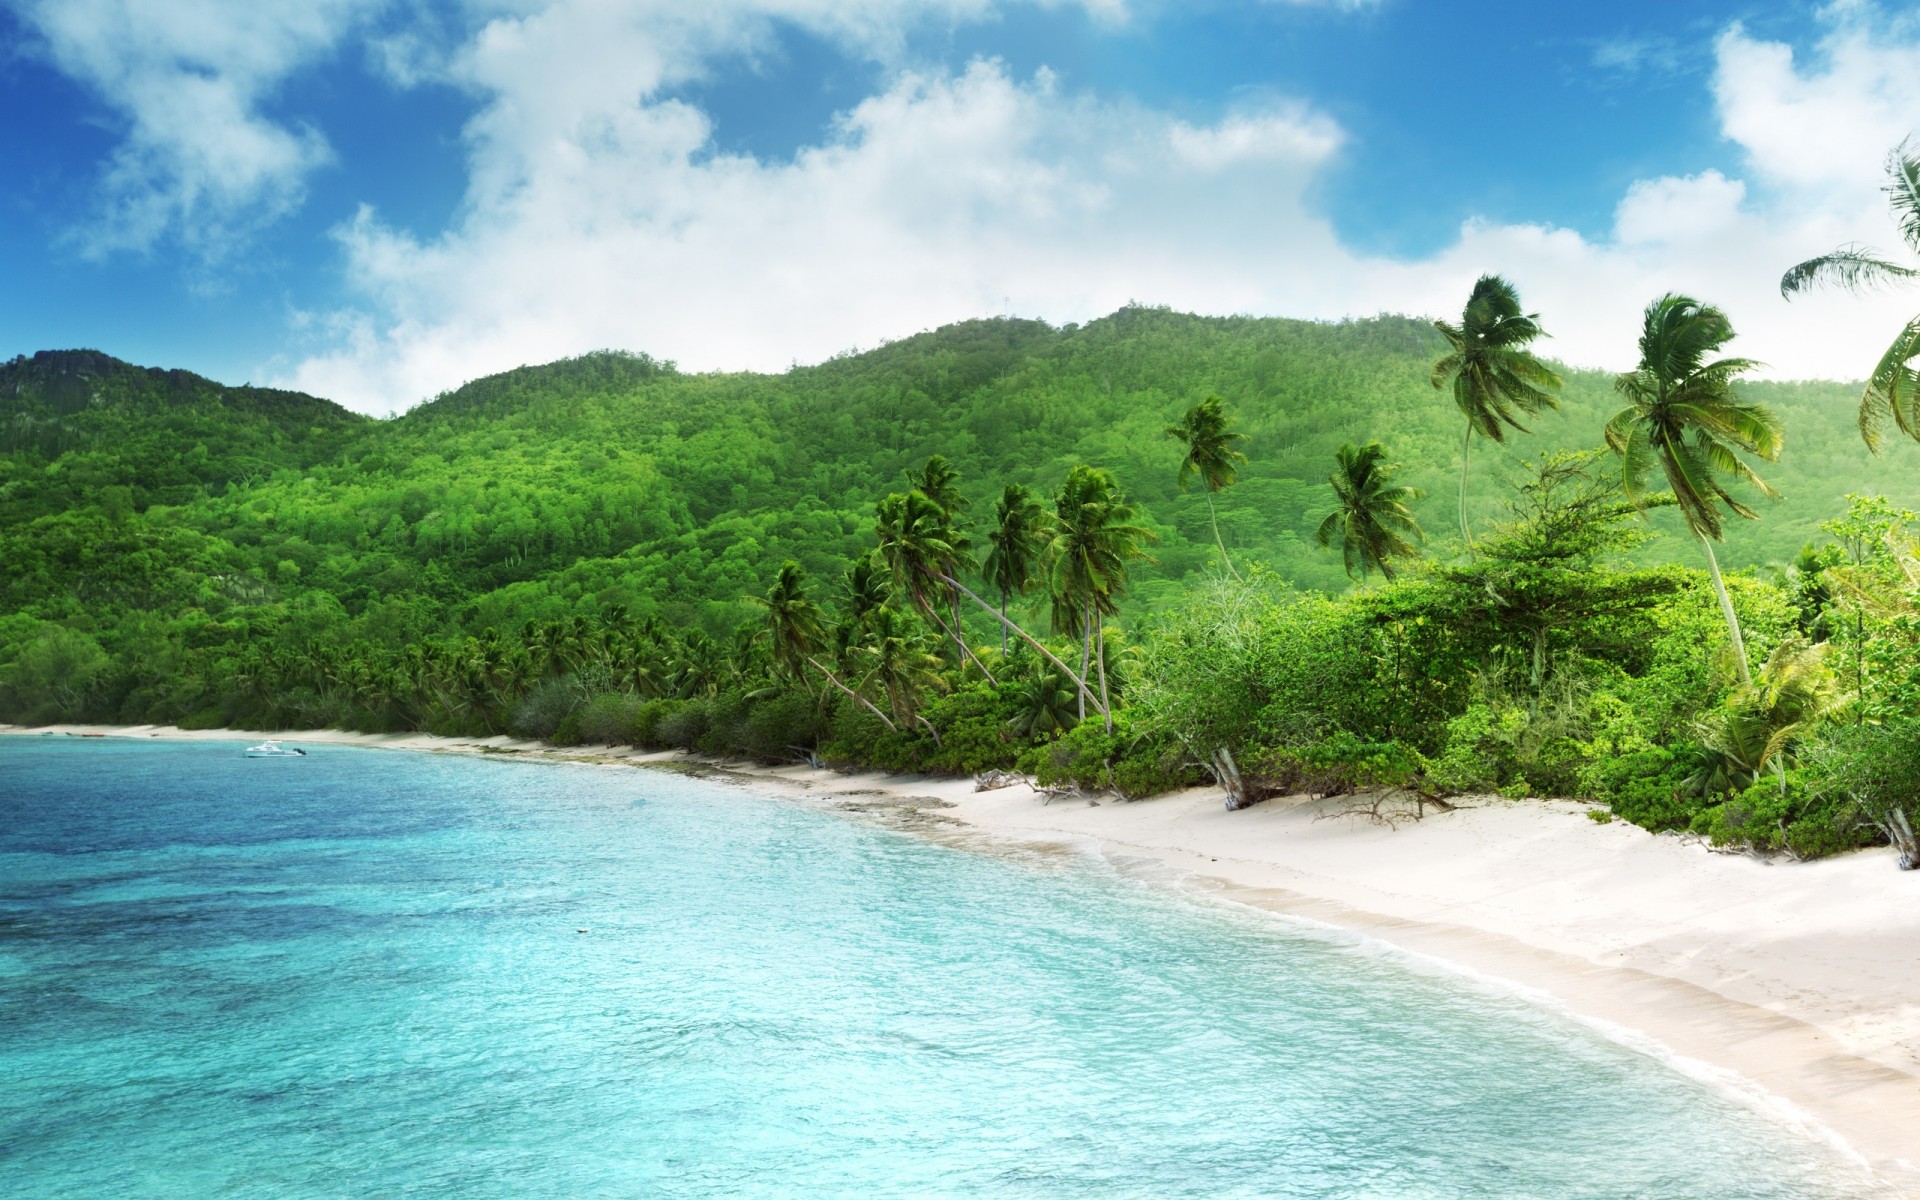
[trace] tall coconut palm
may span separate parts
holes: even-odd
[[[947,510],[917,489],[906,493],[892,493],[876,505],[876,534],[880,559],[886,564],[897,587],[913,607],[952,641],[965,659],[972,662],[991,683],[995,678],[967,645],[957,623],[950,623],[939,614],[939,599],[957,594],[956,574],[972,565],[963,540],[954,529]]]
[[[1724,534],[1722,509],[1751,520],[1758,515],[1727,492],[1727,483],[1746,482],[1767,496],[1775,493],[1738,455],[1745,452],[1770,462],[1779,458],[1783,435],[1776,417],[1764,407],[1742,402],[1733,393],[1732,381],[1758,364],[1743,358],[1709,359],[1735,335],[1724,312],[1688,297],[1670,293],[1654,301],[1645,311],[1638,368],[1618,376],[1614,385],[1629,403],[1606,424],[1606,443],[1622,458],[1622,474],[1630,495],[1644,494],[1644,483],[1656,465],[1661,469],[1677,507],[1702,548],[1729,633],[1741,683],[1752,683],[1743,636],[1712,547]]]
[[[1055,653],[961,582],[955,572],[968,562],[952,541],[953,534],[942,510],[919,491],[888,496],[876,508],[877,555],[915,608],[953,635],[927,600],[941,584],[963,595],[1071,677],[1084,696],[1089,690],[1084,674],[1075,674]]]
[[[892,601],[892,589],[887,567],[872,552],[857,560],[846,569],[842,582],[842,615],[835,633],[835,648],[844,669],[849,650],[864,637],[867,623],[871,614]]]
[[[908,471],[907,476],[911,488],[920,492],[940,508],[945,515],[948,528],[947,539],[963,559],[972,548],[961,519],[970,503],[959,488],[960,474],[943,455],[936,454],[929,457],[918,476]],[[957,632],[961,629],[961,622],[958,590],[950,585],[947,589],[948,610],[952,629]]]
[[[1485,275],[1476,281],[1458,325],[1436,319],[1434,323],[1451,347],[1432,367],[1431,382],[1436,389],[1451,387],[1453,399],[1466,421],[1459,498],[1459,519],[1463,541],[1472,548],[1467,512],[1467,495],[1470,449],[1475,434],[1503,443],[1509,427],[1526,432],[1519,417],[1558,407],[1553,391],[1561,387],[1561,377],[1524,348],[1546,334],[1538,323],[1538,314],[1525,314],[1513,285],[1499,275]]]
[[[1881,434],[1889,421],[1909,436],[1920,440],[1920,370],[1914,365],[1920,358],[1920,318],[1916,316],[1901,329],[1870,374],[1860,402],[1858,424],[1865,443],[1877,452]],[[1884,284],[1920,279],[1920,267],[1893,262],[1867,247],[1855,244],[1798,264],[1783,275],[1780,286],[1782,295],[1787,298],[1818,285],[1831,283],[1856,292]],[[1905,140],[1887,156],[1885,190],[1902,240],[1915,255],[1920,255],[1920,154]]]
[[[776,674],[787,679],[805,682],[805,667],[825,641],[823,616],[808,594],[804,568],[790,559],[780,567],[774,582],[763,597],[754,597],[750,600],[767,611],[767,619],[763,631],[768,641],[770,657]]]
[[[949,518],[957,519],[971,504],[959,489],[959,473],[943,455],[935,454],[930,457],[919,474],[907,472],[910,489],[919,491],[943,510]]]
[[[867,639],[855,651],[866,672],[858,687],[858,693],[877,686],[895,717],[902,724],[920,723],[939,743],[938,731],[919,712],[920,697],[929,691],[946,687],[938,672],[940,658],[924,649],[919,631],[891,607],[884,607],[871,614]]]
[[[1084,614],[1081,680],[1085,678],[1090,657],[1099,671],[1100,707],[1110,733],[1113,727],[1104,652],[1104,618],[1118,613],[1118,600],[1128,587],[1130,562],[1137,560],[1153,561],[1143,547],[1157,536],[1145,527],[1134,524],[1135,510],[1126,502],[1112,473],[1100,468],[1077,466],[1069,473],[1056,498],[1053,536],[1048,547],[1049,587],[1057,608]]]
[[[1047,514],[1037,498],[1021,484],[1008,484],[995,507],[995,525],[988,537],[989,549],[982,568],[986,582],[998,592],[1001,623],[1001,652],[1004,657],[1008,648],[1007,608],[1012,596],[1025,594],[1031,590],[1038,574],[1041,553],[1047,533]]]
[[[1218,395],[1210,395],[1188,410],[1180,422],[1166,429],[1166,435],[1181,442],[1188,448],[1178,471],[1178,484],[1183,493],[1195,478],[1201,482],[1207,501],[1212,528],[1224,565],[1236,580],[1240,578],[1227,553],[1218,526],[1214,494],[1237,481],[1237,466],[1246,461],[1246,455],[1235,448],[1235,444],[1246,439],[1246,435],[1230,429]]]
[[[1316,532],[1317,543],[1330,548],[1336,536],[1340,539],[1345,569],[1350,577],[1363,581],[1370,570],[1377,570],[1390,582],[1394,577],[1393,559],[1413,556],[1423,535],[1409,505],[1424,494],[1418,489],[1392,483],[1396,468],[1382,461],[1386,453],[1381,443],[1372,442],[1361,448],[1345,443],[1337,452],[1338,468],[1328,477],[1339,506],[1325,517]]]

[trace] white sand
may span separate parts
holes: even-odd
[[[1358,816],[1329,816],[1342,802],[1271,801],[1239,813],[1225,813],[1218,791],[1200,789],[1141,802],[1046,800],[1023,785],[976,794],[970,781],[735,766],[758,789],[828,803],[853,791],[946,802],[938,815],[964,822],[973,838],[1096,846],[1113,858],[1142,860],[1184,875],[1187,883],[1235,901],[1348,929],[1512,986],[1547,1003],[1666,1051],[1841,1142],[1902,1193],[1920,1197],[1920,872],[1898,872],[1891,852],[1880,849],[1804,864],[1716,854],[1677,838],[1587,819],[1585,804],[1488,800],[1391,829]],[[284,735],[281,740],[443,750],[499,750],[594,761],[686,761],[686,756],[594,747],[559,750],[527,741],[317,732]],[[57,732],[229,739],[260,735],[219,731],[61,726]]]

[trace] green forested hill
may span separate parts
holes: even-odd
[[[1419,510],[1435,553],[1448,554],[1462,421],[1427,378],[1441,341],[1426,322],[1398,316],[1340,323],[1198,317],[1134,306],[1080,328],[1004,319],[967,322],[780,375],[688,374],[645,356],[603,353],[478,380],[387,422],[356,417],[323,400],[136,368],[88,351],[45,353],[0,367],[0,409],[7,435],[0,461],[0,642],[56,621],[131,670],[113,715],[162,718],[193,702],[160,680],[176,663],[243,645],[397,644],[623,609],[722,636],[738,625],[781,561],[792,557],[827,581],[871,543],[873,503],[935,452],[958,466],[978,517],[1007,481],[1049,493],[1075,463],[1112,468],[1160,539],[1137,581],[1134,614],[1163,608],[1215,560],[1204,499],[1174,486],[1180,450],[1163,432],[1188,404],[1216,392],[1249,440],[1243,481],[1218,497],[1228,547],[1303,588],[1345,589],[1337,558],[1310,540],[1330,500],[1325,480],[1340,442],[1379,439],[1428,497]],[[1915,507],[1917,447],[1900,441],[1874,459],[1853,428],[1854,385],[1754,384],[1746,391],[1782,414],[1789,448],[1770,474],[1783,496],[1730,534],[1724,558],[1735,566],[1787,560],[1854,491],[1882,492]],[[1482,521],[1498,513],[1516,456],[1595,444],[1614,400],[1607,375],[1572,373],[1562,407],[1504,448],[1475,443],[1474,508]],[[1639,553],[1691,562],[1692,545],[1663,536]]]
[[[329,401],[298,393],[251,387],[229,388],[185,371],[136,367],[93,350],[45,351],[0,364],[0,496],[7,524],[91,505],[144,510],[155,504],[184,505],[235,484],[262,481],[278,469],[303,467],[337,458],[350,440],[372,422]]]

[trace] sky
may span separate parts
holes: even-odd
[[[0,355],[83,346],[224,381],[299,388],[375,414],[402,410],[478,376],[605,347],[647,352],[691,370],[781,370],[980,315],[1083,322],[1133,302],[1197,312],[1333,319],[1387,312],[1456,316],[1477,275],[1503,273],[1553,336],[1549,352],[1576,366],[1630,367],[1641,309],[1664,291],[1682,291],[1725,308],[1742,336],[1733,348],[1780,378],[1860,378],[1920,302],[1920,292],[1779,297],[1781,271],[1847,242],[1901,251],[1880,185],[1887,151],[1920,128],[1920,6],[1845,0],[1823,5],[1479,0],[0,0]]]

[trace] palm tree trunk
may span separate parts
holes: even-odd
[[[997,615],[1001,624],[1001,652],[1004,660],[1008,652],[1008,641],[1009,635],[1007,627],[1008,622],[1005,614],[1009,598],[1007,590],[1003,588],[1001,592],[1000,605]]]
[[[1114,731],[1114,723],[1112,718],[1104,651],[1104,627],[1096,610],[1094,618],[1096,622],[1095,629],[1097,648],[1100,688],[1102,705],[1105,710],[1105,730],[1110,736]]]
[[[822,674],[837,687],[880,719],[891,731],[898,732],[897,726],[889,717],[858,692],[844,684],[835,674],[812,657],[808,657],[806,661]]]
[[[1205,492],[1213,532],[1224,563],[1228,571],[1236,581],[1241,581],[1241,577],[1233,566],[1225,548],[1219,530],[1212,489]]]
[[[966,660],[971,662],[991,684],[997,685],[997,680],[966,644],[961,634],[954,628],[949,626],[939,614],[937,605],[930,601],[924,605],[924,611],[947,635],[959,649]]]
[[[1714,552],[1710,540],[1696,530],[1696,535],[1706,555],[1711,579],[1729,631],[1739,677],[1743,685],[1751,685],[1751,675],[1742,633]]]
[[[1091,698],[1089,688],[1083,675],[1076,675],[1073,670],[1018,624],[1005,617],[970,589],[948,576],[941,576],[945,581],[958,588],[981,608],[1001,621],[1004,628],[1019,636],[1076,684],[1083,701]]]
[[[1542,625],[1532,629],[1531,696],[1529,718],[1538,716],[1542,695],[1546,657],[1546,627]]]
[[[1467,513],[1468,468],[1473,428],[1469,420],[1463,442],[1463,459],[1461,480],[1459,490],[1459,519],[1463,541],[1470,556],[1473,554],[1473,543],[1470,532]]]
[[[1085,678],[1088,673],[1093,634],[1093,618],[1094,602],[1090,599],[1088,603],[1088,614],[1086,618],[1083,633],[1083,652],[1080,667],[1081,678]],[[1089,698],[1083,691],[1077,717],[1084,722],[1085,716],[1085,702]]]

